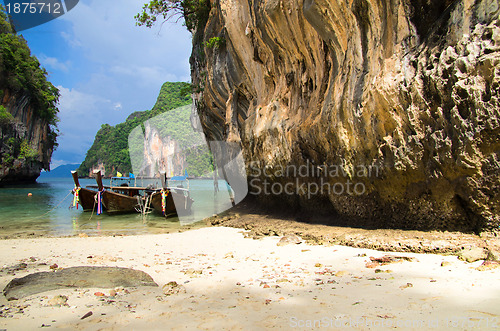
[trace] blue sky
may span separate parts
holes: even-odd
[[[82,162],[101,124],[107,123],[113,125],[124,121],[130,113],[149,109],[153,107],[162,84],[167,81],[190,81],[189,58],[192,44],[191,35],[181,23],[167,23],[150,28],[135,26],[134,15],[140,11],[146,0],[80,0],[79,4],[63,16],[44,24],[21,32],[32,51],[49,73],[48,79],[61,91],[59,110],[59,129],[62,135],[58,138],[59,146],[52,156],[52,169],[62,164]]]

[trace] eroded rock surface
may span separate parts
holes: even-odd
[[[126,268],[114,267],[72,267],[53,272],[39,272],[31,274],[21,278],[15,278],[7,285],[3,291],[5,297],[9,300],[16,300],[31,295],[47,291],[64,288],[89,288],[93,287],[100,288],[128,287],[145,286],[158,286],[151,277],[143,271]]]
[[[191,62],[196,104],[203,128],[209,139],[240,143],[247,161],[250,189],[261,197],[261,202],[330,214],[332,224],[345,223],[356,226],[473,231],[495,228],[500,224],[500,86],[500,8],[497,0],[391,1],[356,0],[350,1],[328,0],[272,0],[260,1],[212,0],[207,25],[195,33]],[[283,174],[283,169],[289,166],[307,165],[311,170],[338,166],[343,171],[336,174]],[[290,194],[265,194],[264,182],[288,185]],[[303,183],[316,183],[322,190],[313,193],[314,186],[300,188]],[[356,193],[346,193],[349,183],[359,185]],[[206,45],[212,38],[218,38],[217,48]]]

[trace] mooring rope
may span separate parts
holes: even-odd
[[[72,192],[71,190],[57,205],[45,213],[36,217],[30,219],[29,221],[40,218],[48,214],[54,210],[61,205]]]
[[[96,200],[94,196],[94,202],[92,211],[91,215],[89,219],[90,222],[92,218],[94,213],[96,204]]]

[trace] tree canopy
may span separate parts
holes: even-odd
[[[162,17],[166,21],[173,20],[177,21],[181,18],[184,18],[184,23],[189,31],[193,32],[200,26],[204,26],[208,18],[210,11],[210,0],[152,0],[143,6],[142,12],[136,15],[135,17],[137,25],[151,27],[156,23],[158,17]]]

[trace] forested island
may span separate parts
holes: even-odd
[[[178,108],[190,105],[192,101],[190,94],[191,90],[191,84],[183,82],[166,82],[162,86],[155,105],[151,110],[135,112],[129,115],[125,122],[112,126],[108,124],[103,124],[97,133],[92,147],[88,151],[84,161],[77,170],[81,176],[91,176],[93,169],[100,169],[107,177],[119,172],[125,174],[134,172],[130,156],[129,136],[134,128],[141,126],[143,132],[145,122],[151,119],[159,120],[159,115],[170,111],[181,117],[185,118],[190,116],[190,107]],[[206,170],[211,168],[212,159],[206,149],[194,151],[188,151],[189,165],[186,169],[191,176],[202,176]],[[158,123],[158,134],[163,137],[188,136],[192,128],[184,121],[172,121],[167,123]],[[150,176],[157,175],[157,171],[153,171]],[[182,172],[175,175],[185,174]]]

